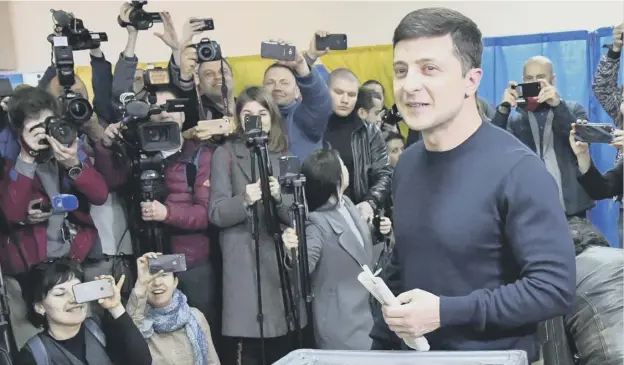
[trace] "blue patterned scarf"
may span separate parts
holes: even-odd
[[[155,333],[168,333],[176,331],[184,327],[193,350],[194,364],[201,365],[208,365],[208,348],[206,335],[200,325],[199,319],[194,316],[189,307],[186,296],[176,288],[173,294],[171,303],[166,308],[154,308],[148,303],[146,307],[144,327],[142,333],[144,338],[149,338]]]

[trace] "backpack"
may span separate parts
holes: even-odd
[[[50,360],[46,349],[39,335],[35,335],[27,342],[30,352],[35,360],[37,365],[50,365]],[[84,323],[87,329],[98,341],[105,349],[106,346],[106,341],[104,333],[94,320],[90,318],[86,318]]]

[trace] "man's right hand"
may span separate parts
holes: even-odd
[[[52,214],[51,212],[44,212],[39,209],[35,209],[34,206],[41,203],[43,199],[36,199],[29,202],[28,213],[25,224],[37,224],[42,223],[47,221]]]
[[[120,9],[119,16],[122,21],[126,23],[130,22],[129,21],[129,16],[134,7],[129,3],[124,3],[121,7]],[[126,29],[129,35],[131,35],[135,36],[138,34],[138,30],[132,26],[127,24]]]
[[[251,206],[252,205],[258,201],[262,199],[262,191],[260,186],[260,182],[259,180],[255,183],[246,185],[245,192],[245,200],[247,204]]]
[[[121,123],[115,123],[107,126],[105,130],[102,138],[102,142],[105,147],[110,148],[119,134],[120,133]]]
[[[515,88],[518,84],[518,83],[514,81],[509,81],[508,86],[505,90],[503,96],[501,104],[506,103],[508,103],[514,109],[517,105],[517,100],[518,96],[517,92]]]
[[[618,52],[622,50],[622,48],[624,41],[622,38],[624,34],[624,23],[622,23],[614,28],[613,33],[613,46],[612,50],[615,52]]]
[[[197,50],[193,47],[191,42],[188,42],[182,46],[180,61],[180,79],[187,81],[192,80],[194,75],[198,60]]]

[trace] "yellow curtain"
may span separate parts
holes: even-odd
[[[339,68],[346,68],[350,70],[359,78],[362,83],[370,79],[378,80],[383,86],[385,90],[385,104],[388,108],[394,104],[393,87],[393,70],[392,66],[393,58],[393,50],[391,45],[379,45],[377,46],[354,47],[344,51],[334,51],[322,57],[321,62],[329,72]]]

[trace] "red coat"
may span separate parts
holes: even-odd
[[[212,153],[208,148],[202,149],[199,158],[199,162],[194,185],[194,192],[190,191],[187,180],[186,171],[186,163],[191,163],[198,146],[192,142],[186,141],[183,146],[181,155],[176,162],[172,163],[164,169],[166,199],[164,204],[169,212],[164,222],[171,231],[172,249],[173,253],[182,253],[186,255],[187,264],[189,268],[208,261],[209,255],[210,241],[207,233],[208,223],[208,207],[210,195],[210,168]],[[130,168],[126,161],[122,161],[115,155],[113,151],[103,146],[101,142],[96,145],[95,152],[95,161],[96,167],[102,174],[111,190],[117,189],[126,183],[130,176]]]
[[[7,160],[4,167],[2,183],[0,185],[0,203],[7,217],[13,233],[17,239],[22,252],[29,266],[42,262],[47,258],[46,248],[47,244],[47,222],[36,224],[21,224],[27,220],[29,203],[33,200],[42,199],[45,203],[50,201],[37,175],[32,179],[19,173],[14,169],[16,161]],[[109,190],[103,178],[91,163],[84,151],[79,151],[79,156],[85,156],[82,160],[83,166],[82,172],[75,181],[71,182],[71,189],[70,193],[76,195],[79,201],[79,208],[68,214],[68,218],[77,226],[78,232],[70,248],[70,256],[74,261],[82,262],[96,243],[98,233],[89,214],[89,203],[95,205],[102,205],[107,201]],[[3,246],[0,250],[0,260],[4,273],[19,273],[27,270],[16,246],[16,242],[12,242],[8,235],[2,234],[1,236]]]

